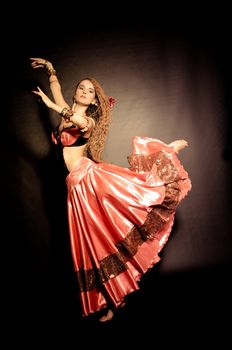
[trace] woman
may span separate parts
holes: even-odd
[[[76,87],[71,108],[64,100],[59,82],[53,64],[42,58],[31,58],[31,67],[36,68],[44,67],[47,71],[54,102],[39,88],[33,92],[40,97],[47,106],[61,115],[60,123],[52,135],[54,143],[61,146],[64,162],[68,172],[66,179],[67,189],[67,205],[71,247],[74,266],[79,288],[83,317],[107,307],[107,314],[99,319],[103,322],[112,319],[115,310],[125,304],[125,297],[130,293],[138,289],[138,282],[143,274],[156,263],[160,260],[159,253],[168,239],[174,220],[174,215],[178,205],[191,188],[191,182],[187,173],[178,159],[177,153],[187,145],[186,140],[177,140],[167,145],[161,141],[146,137],[134,137],[133,142],[133,153],[127,158],[131,168],[125,168],[101,161],[104,145],[111,119],[112,98],[108,99],[100,85],[95,79],[87,78],[80,81]]]

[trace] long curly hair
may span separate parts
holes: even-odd
[[[93,118],[95,122],[95,127],[94,127],[90,136],[88,139],[84,152],[84,156],[85,156],[96,162],[102,162],[102,154],[104,150],[105,141],[108,133],[110,123],[112,119],[111,114],[111,109],[108,97],[106,95],[103,89],[96,79],[87,77],[87,78],[83,79],[77,84],[76,89],[83,80],[88,80],[94,85],[95,93],[96,105],[89,105],[86,111],[87,116]]]

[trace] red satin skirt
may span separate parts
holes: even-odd
[[[128,158],[130,167],[126,168],[104,162],[96,163],[85,157],[81,158],[75,168],[68,175],[66,179],[68,194],[67,205],[72,255],[80,293],[81,304],[84,316],[97,311],[109,304],[114,307],[119,307],[125,296],[139,288],[138,282],[143,274],[160,260],[159,253],[167,241],[171,231],[177,206],[191,188],[191,182],[187,173],[181,164],[175,152],[161,141],[146,137],[134,137],[133,142],[133,152]]]

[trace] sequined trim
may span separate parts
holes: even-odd
[[[157,171],[157,175],[165,182],[163,183],[168,183],[171,181],[175,181],[180,178],[179,177],[178,170],[174,165],[170,158],[171,157],[170,153],[164,151],[160,151],[158,152],[150,155],[136,154],[128,156],[127,158],[131,168],[130,169],[137,172],[150,172],[155,164]]]
[[[176,181],[169,184],[165,187],[166,189],[164,201],[161,205],[154,206],[148,214],[144,223],[141,227],[135,226],[133,228],[123,240],[115,244],[118,252],[108,256],[99,262],[99,268],[95,268],[87,270],[81,269],[77,272],[76,272],[79,288],[81,292],[95,289],[99,289],[102,285],[110,279],[115,277],[127,269],[127,263],[137,252],[140,246],[146,241],[150,239],[159,239],[158,235],[163,225],[167,223],[171,214],[175,211],[179,201],[179,195],[180,191],[178,183]]]

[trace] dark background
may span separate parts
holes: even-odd
[[[118,340],[125,336],[129,343],[140,341],[156,345],[158,341],[186,346],[195,343],[199,345],[227,341],[229,324],[225,320],[231,309],[230,293],[231,259],[231,80],[230,26],[229,9],[224,4],[187,3],[180,1],[150,6],[144,4],[128,4],[129,10],[115,2],[105,5],[94,4],[56,5],[30,3],[24,8],[21,4],[6,12],[7,25],[1,29],[4,52],[2,70],[4,93],[2,123],[3,176],[2,189],[4,209],[2,222],[6,225],[1,234],[8,239],[3,246],[3,271],[6,275],[6,293],[4,321],[9,332],[14,335],[11,340],[30,345],[48,337],[53,342],[59,344],[65,340],[66,348],[71,341],[78,346],[82,340],[88,342]],[[105,160],[127,167],[126,157],[131,151],[131,138],[135,135],[155,137],[167,143],[180,138],[188,140],[190,146],[181,152],[180,158],[191,178],[193,188],[178,209],[172,235],[161,254],[161,262],[146,274],[140,282],[140,290],[129,296],[127,306],[119,312],[109,324],[99,324],[95,315],[82,319],[72,263],[66,219],[65,189],[62,165],[56,159],[50,138],[51,130],[57,123],[57,115],[46,109],[30,91],[38,85],[49,94],[46,72],[42,70],[31,70],[29,57],[42,57],[52,61],[58,73],[66,99],[70,103],[76,82],[86,76],[94,76],[101,82],[106,92],[117,100],[113,113],[113,121],[105,150]]]

